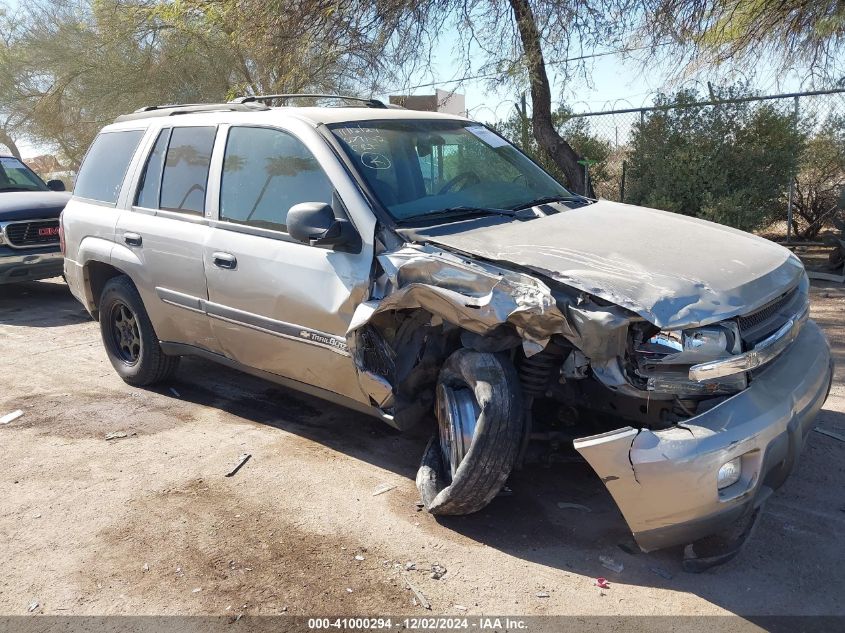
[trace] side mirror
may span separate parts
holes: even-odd
[[[47,187],[51,190],[57,192],[62,192],[66,191],[65,185],[62,180],[54,179],[47,181]]]
[[[342,219],[337,219],[331,205],[323,202],[307,202],[294,205],[289,209],[286,220],[287,231],[294,239],[312,246],[329,246],[336,250],[351,252],[360,252],[360,238],[354,228],[349,221]]]

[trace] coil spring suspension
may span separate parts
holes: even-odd
[[[528,397],[533,399],[545,393],[551,374],[562,362],[564,350],[555,344],[550,344],[542,351],[530,357],[523,358],[519,365],[518,372],[523,392]]]

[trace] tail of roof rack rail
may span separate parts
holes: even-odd
[[[183,114],[207,112],[234,111],[252,111],[269,110],[269,107],[260,103],[247,103],[230,102],[226,103],[190,104],[155,105],[142,107],[132,113],[119,116],[114,121],[118,122],[155,117],[173,116]]]
[[[379,100],[371,98],[365,98],[343,95],[325,94],[289,93],[287,94],[253,95],[239,96],[228,103],[233,104],[242,104],[278,100],[287,101],[291,99],[298,98],[331,99],[363,103],[365,107],[383,109],[389,108],[385,103]]]

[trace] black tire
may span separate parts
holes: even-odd
[[[158,338],[152,326],[137,289],[127,276],[118,276],[109,280],[102,292],[99,305],[99,320],[102,339],[109,359],[115,370],[126,383],[136,386],[148,386],[170,378],[179,366],[179,357],[165,355],[160,346]]]
[[[487,505],[501,490],[516,463],[523,431],[523,413],[520,383],[515,369],[508,359],[499,355],[462,349],[453,353],[445,362],[438,377],[438,385],[471,389],[479,412],[469,449],[459,463],[453,477],[444,459],[440,438],[437,434],[427,445],[416,480],[423,504],[430,513],[438,515],[463,515],[478,511]]]

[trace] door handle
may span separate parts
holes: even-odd
[[[142,238],[139,234],[131,232],[126,232],[123,237],[126,244],[132,246],[142,246]]]
[[[224,269],[235,269],[237,265],[237,260],[235,256],[229,253],[221,252],[214,252],[212,256],[213,262],[216,267]]]

